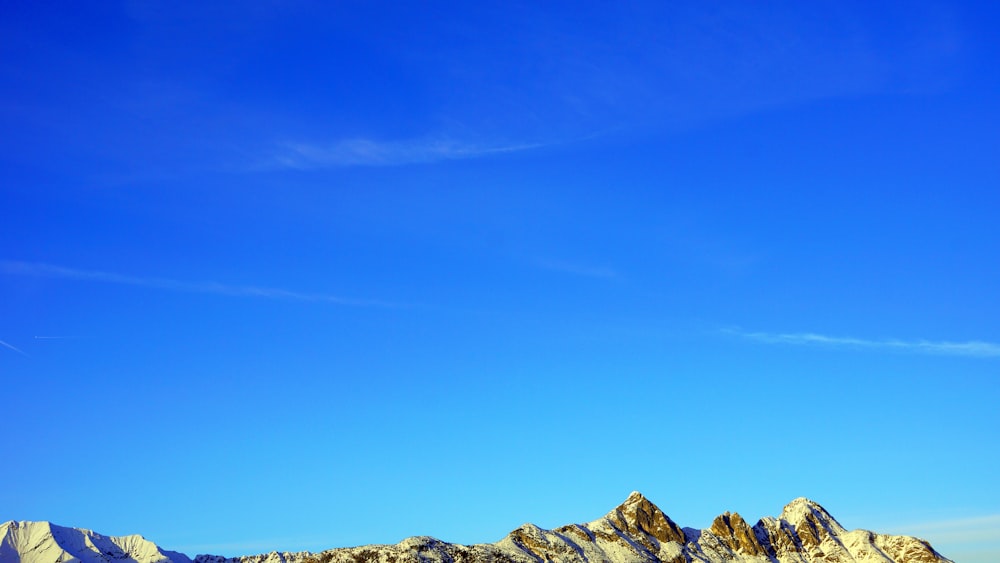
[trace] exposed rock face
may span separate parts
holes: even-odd
[[[744,553],[755,556],[767,555],[767,551],[758,539],[754,531],[743,519],[739,514],[731,514],[727,511],[715,519],[707,531],[718,539],[722,546],[734,553]]]
[[[685,533],[655,505],[637,492],[633,492],[624,503],[604,518],[622,532],[634,537],[646,536],[646,539],[654,539],[660,542],[670,542],[685,543]]]
[[[952,563],[923,540],[906,536],[887,536],[863,530],[846,531],[823,507],[802,497],[786,505],[779,518],[765,517],[752,527],[738,514],[727,512],[717,517],[707,530],[682,529],[640,493],[632,493],[626,501],[603,517],[587,524],[572,524],[549,531],[527,523],[495,543],[466,546],[444,542],[430,537],[413,537],[396,544],[333,549],[317,553],[277,553],[231,558],[200,554],[193,563],[606,563],[693,563],[821,563]],[[51,526],[47,523],[9,523],[0,528],[3,538],[0,548],[0,563],[135,563],[192,563],[184,555],[160,550],[140,537],[108,538],[87,531],[62,528],[101,539],[105,543],[95,542],[40,549],[32,545],[51,545],[44,528],[39,528],[28,542],[18,535],[27,526]]]

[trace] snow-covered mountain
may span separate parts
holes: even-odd
[[[546,562],[585,563],[680,562],[731,563],[954,563],[935,551],[926,541],[907,536],[890,536],[863,530],[846,531],[822,506],[802,497],[786,505],[779,518],[765,517],[751,527],[739,514],[723,513],[706,529],[681,528],[637,491],[624,502],[599,520],[547,530],[527,523],[495,543],[466,546],[444,542],[430,537],[411,537],[397,544],[330,549],[322,552],[272,553],[231,558],[199,554],[193,563],[541,563]],[[10,522],[0,525],[0,563],[192,563],[187,555],[162,550],[140,536],[108,537],[86,530],[59,527],[45,522]]]
[[[191,563],[190,558],[180,553],[162,550],[155,544],[138,535],[118,536],[105,536],[89,530],[65,527],[45,522],[26,522],[10,521],[0,525],[0,562],[7,563]]]

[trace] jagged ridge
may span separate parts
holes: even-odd
[[[739,514],[724,512],[706,529],[681,528],[643,495],[635,491],[619,506],[598,520],[546,530],[532,524],[521,526],[496,543],[465,546],[424,536],[408,538],[397,544],[332,549],[318,553],[273,553],[232,558],[200,554],[193,563],[557,563],[622,563],[643,562],[658,563],[725,562],[766,563],[954,563],[935,551],[926,541],[907,536],[889,536],[863,530],[846,531],[822,506],[802,497],[785,506],[779,518],[764,517],[751,527]],[[0,547],[0,563],[192,563],[184,554],[163,551],[139,536],[106,537],[92,532],[37,523],[8,523],[0,527],[3,537]],[[81,542],[55,538],[55,529],[65,538],[73,532],[91,540]]]

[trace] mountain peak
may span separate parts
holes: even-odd
[[[616,509],[622,509],[627,506],[632,505],[639,505],[639,504],[655,506],[652,502],[647,499],[643,494],[638,491],[632,491],[628,496]]]
[[[805,497],[798,497],[786,505],[783,509],[780,518],[799,529],[804,528],[812,528],[817,535],[823,530],[829,532],[839,533],[845,530],[835,518],[821,505]]]
[[[634,516],[640,513],[647,513],[652,514],[658,512],[662,513],[659,508],[638,491],[632,491],[624,501],[608,514],[609,517],[615,514],[620,514]]]
[[[784,510],[787,510],[792,507],[808,506],[811,507],[821,507],[818,503],[806,497],[797,497],[785,505]]]
[[[767,554],[766,549],[761,544],[754,531],[739,514],[727,511],[717,516],[707,531],[714,535],[719,540],[721,544],[736,552],[747,553],[756,556],[763,556]]]
[[[654,504],[637,491],[633,491],[624,502],[608,514],[605,518],[617,529],[624,533],[647,535],[661,542],[674,542],[683,543],[685,539],[684,531]]]

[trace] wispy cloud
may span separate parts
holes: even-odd
[[[474,144],[447,139],[416,139],[400,141],[378,141],[370,139],[358,138],[342,140],[328,145],[308,143],[288,143],[275,157],[274,162],[280,166],[298,169],[363,166],[390,166],[472,158],[529,150],[546,146],[538,143],[487,145]]]
[[[1000,344],[982,341],[953,342],[949,341],[905,340],[893,339],[877,340],[848,337],[831,336],[814,333],[780,333],[750,332],[730,328],[723,331],[749,339],[771,344],[808,345],[878,349],[941,355],[951,355],[977,357],[1000,357]]]
[[[140,277],[101,271],[84,270],[42,263],[10,261],[0,261],[0,272],[13,275],[48,277],[136,286],[182,292],[215,294],[228,296],[320,302],[346,306],[369,307],[397,307],[401,304],[378,300],[347,298],[329,294],[300,292],[277,288],[229,285],[212,282],[189,282],[157,277]]]
[[[0,339],[0,345],[20,354],[26,357],[30,356],[18,348]]]
[[[987,542],[1000,543],[1000,513],[986,516],[919,523],[905,526],[897,526],[886,531],[889,533],[902,534],[920,537],[930,540],[936,545],[940,543],[970,543]]]

